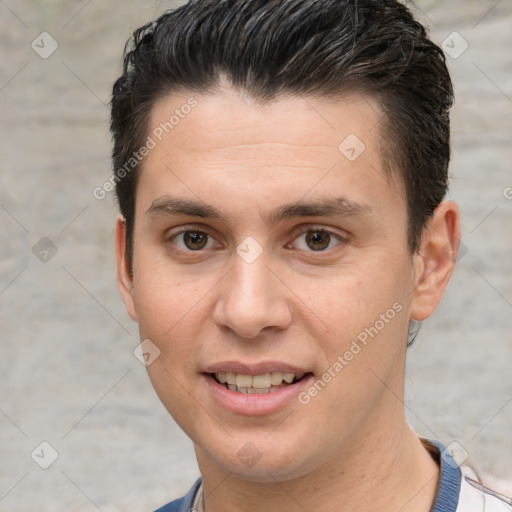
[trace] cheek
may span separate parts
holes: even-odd
[[[303,301],[305,306],[310,308],[329,329],[330,333],[343,339],[354,338],[367,327],[371,327],[380,319],[380,315],[390,311],[384,320],[395,320],[397,309],[405,309],[403,287],[397,277],[393,275],[392,270],[388,271],[378,265],[374,265],[344,273],[342,268],[338,275],[334,276],[322,283],[312,279],[306,286],[302,285],[304,292],[300,297]]]
[[[148,374],[152,385],[159,399],[165,408],[175,421],[186,434],[193,439],[197,439],[197,434],[195,431],[195,425],[201,422],[201,418],[202,408],[198,406],[200,399],[194,392],[194,388],[191,384],[183,367],[183,362],[178,362],[174,365],[169,361],[161,361],[165,357],[163,354],[147,368]]]
[[[196,366],[195,355],[204,337],[200,334],[204,324],[204,309],[206,302],[200,299],[205,295],[202,287],[195,280],[183,278],[155,265],[146,267],[151,270],[147,272],[134,270],[134,301],[139,323],[140,339],[150,339],[160,351],[155,361],[147,367],[148,374],[156,393],[165,407],[179,425],[187,432],[187,424],[194,420],[195,410],[190,404],[189,392],[193,392],[193,380],[196,374]]]
[[[176,336],[175,330],[180,327],[180,336],[183,336],[183,328],[190,325],[191,320],[204,308],[206,301],[202,299],[208,289],[212,287],[214,283],[210,283],[189,274],[184,274],[170,268],[168,264],[147,264],[144,269],[134,269],[134,301],[139,321],[140,328],[149,338],[150,334],[157,339],[164,339],[170,336]]]
[[[338,411],[343,410],[348,414],[366,394],[379,393],[382,386],[376,375],[386,381],[398,370],[405,353],[407,340],[409,296],[403,283],[403,278],[392,268],[375,265],[365,267],[365,271],[331,281],[328,293],[321,294],[321,288],[316,288],[315,296],[311,299],[318,307],[317,314],[329,328],[328,334],[315,340],[324,355],[321,359],[321,372],[329,372],[324,379],[334,382],[328,386],[333,395],[330,399],[340,401]]]

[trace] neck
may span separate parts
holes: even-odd
[[[359,443],[346,443],[351,447],[342,453],[337,453],[328,461],[309,474],[287,481],[259,482],[244,480],[222,470],[196,445],[196,452],[202,476],[206,512],[254,512],[264,510],[268,512],[280,512],[284,510],[291,512],[359,512],[363,510],[378,510],[382,512],[429,512],[435,497],[439,478],[439,468],[423,446],[420,440],[403,419],[401,428],[393,428],[389,436],[381,435],[375,439],[368,436],[358,436]]]

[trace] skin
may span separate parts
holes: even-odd
[[[403,392],[407,334],[410,319],[423,320],[433,313],[452,273],[459,235],[458,207],[452,202],[441,202],[423,235],[419,251],[410,255],[407,243],[407,220],[403,184],[387,176],[378,146],[380,109],[370,97],[353,96],[337,101],[324,98],[281,98],[263,107],[226,86],[209,95],[196,95],[198,106],[144,158],[137,190],[132,277],[125,251],[125,223],[118,217],[115,234],[118,286],[129,314],[139,325],[141,339],[150,339],[162,352],[147,369],[152,383],[163,404],[194,443],[205,491],[207,511],[357,511],[364,510],[426,512],[432,507],[438,481],[438,467],[404,419]],[[278,361],[306,369],[319,379],[359,335],[397,302],[403,309],[306,405],[293,398],[272,413],[255,415],[227,411],[214,398],[203,373],[209,365],[230,360],[249,365]],[[272,220],[268,213],[288,203],[340,197],[363,206],[346,213]],[[169,215],[160,205],[170,196],[212,205],[224,214],[223,220],[188,215]],[[157,103],[152,110],[148,133],[164,121],[193,94],[172,95]],[[352,163],[337,148],[349,134],[355,134],[367,147]],[[208,245],[200,251],[191,250],[177,228],[207,232]],[[263,252],[250,264],[235,251],[248,236],[256,240]],[[306,235],[321,228],[332,232],[325,249],[313,251]],[[248,442],[259,460],[251,465],[239,455]]]

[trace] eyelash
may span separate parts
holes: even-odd
[[[330,237],[338,240],[338,244],[335,245],[336,248],[339,245],[347,242],[348,238],[341,235],[324,227],[317,227],[313,226],[303,231],[301,231],[293,238],[292,242],[296,240],[301,236],[307,235],[309,233],[327,233]],[[211,240],[209,239],[215,240],[215,238],[205,231],[201,229],[196,229],[193,227],[187,227],[186,229],[182,229],[166,238],[166,242],[173,244],[176,248],[176,244],[172,241],[177,237],[186,233],[197,233],[208,237],[206,244]],[[180,251],[188,253],[197,253],[199,254],[209,249],[202,248],[204,249],[193,250],[186,248],[177,247],[177,251]],[[306,250],[305,248],[300,250],[316,254],[319,253],[330,253],[334,248],[329,249],[324,249],[316,251],[312,249]],[[331,244],[331,240],[329,240],[329,245]]]

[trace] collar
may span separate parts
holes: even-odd
[[[433,505],[430,512],[456,512],[458,504],[461,487],[461,472],[458,465],[450,452],[444,445],[437,441],[420,438],[421,442],[434,459],[439,464],[440,470],[440,476],[437,490]]]

